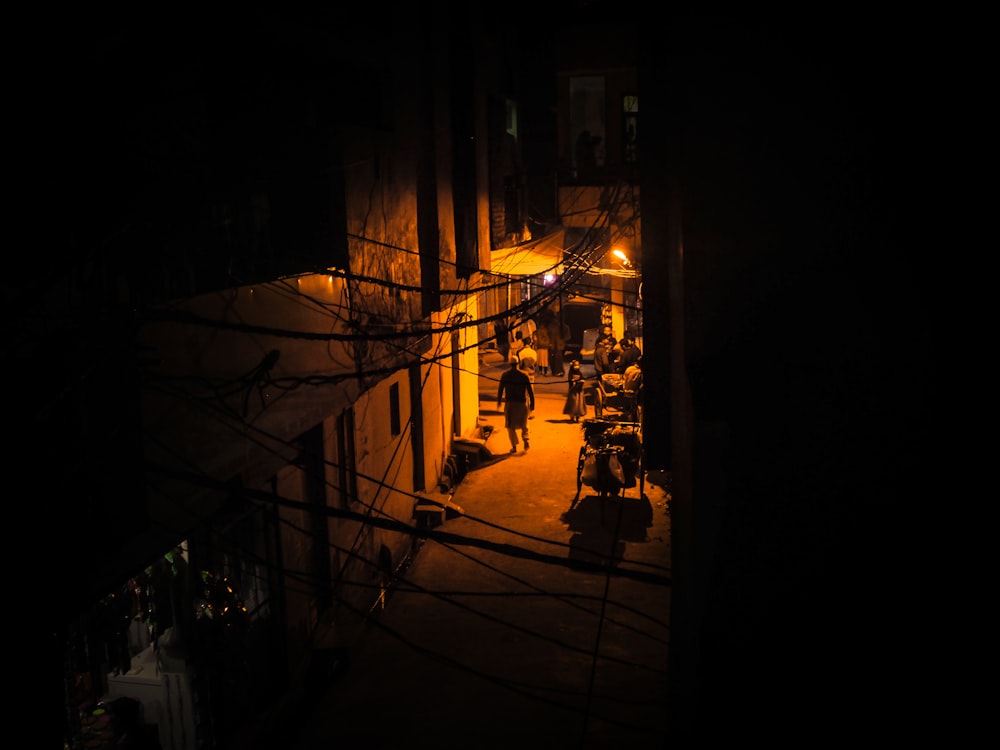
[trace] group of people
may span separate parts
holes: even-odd
[[[611,326],[604,325],[595,344],[594,361],[595,379],[590,388],[596,417],[604,416],[605,392],[604,380],[607,375],[617,376],[614,387],[621,392],[623,417],[633,420],[637,420],[639,399],[642,383],[642,355],[633,335],[627,331],[619,343],[614,336]],[[587,413],[586,387],[578,361],[573,361],[568,378],[568,391],[563,413],[569,415],[572,422],[576,422]]]
[[[623,336],[620,342],[616,340],[611,327],[606,325],[601,330],[595,343],[594,360],[594,366],[595,374],[600,377],[606,374],[624,374],[627,369],[638,361],[642,354],[636,343],[634,335],[627,331]]]
[[[536,373],[543,375],[564,376],[563,352],[570,334],[568,326],[553,319],[537,323],[529,318],[524,321],[511,333],[505,321],[499,320],[494,323],[498,351],[507,362],[527,360],[531,360],[530,373],[533,378]]]
[[[497,408],[503,407],[506,428],[511,446],[510,453],[516,454],[522,442],[525,450],[529,448],[529,420],[535,407],[534,383],[536,371],[545,374],[562,375],[553,369],[554,351],[548,329],[533,325],[528,331],[518,329],[509,343],[509,349],[504,354],[510,366],[500,378],[497,396]],[[624,413],[627,418],[636,419],[639,395],[642,383],[642,355],[633,335],[627,331],[619,343],[615,338],[610,326],[604,326],[597,339],[594,358],[595,382],[589,389],[593,396],[595,416],[603,416],[604,390],[599,382],[606,374],[620,375],[619,387],[626,401]],[[574,424],[588,413],[586,381],[579,360],[572,360],[567,376],[567,395],[563,410]]]

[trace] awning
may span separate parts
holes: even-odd
[[[491,270],[492,274],[524,276],[548,273],[561,274],[564,251],[564,238],[565,230],[561,229],[546,236],[513,246],[496,250],[491,252]]]

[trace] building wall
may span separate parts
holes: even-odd
[[[313,547],[317,540],[312,514],[305,508],[282,505],[277,508],[278,532],[281,554],[281,569],[285,572],[284,603],[284,621],[285,643],[288,655],[288,669],[293,674],[298,671],[308,655],[311,636],[319,618],[318,596],[319,578],[314,562]],[[306,504],[309,498],[306,487],[308,479],[299,467],[288,465],[280,469],[275,478],[275,490],[281,498]]]
[[[580,179],[585,182],[602,182],[615,176],[635,180],[634,165],[626,164],[623,102],[623,96],[638,94],[638,78],[636,60],[636,26],[628,21],[613,22],[597,17],[590,19],[580,19],[557,32],[556,37],[558,148],[561,181]],[[583,128],[602,138],[597,147],[598,162],[596,171],[586,176],[578,174],[575,151],[578,136]],[[587,101],[571,98],[571,80],[589,77],[598,88],[586,88],[591,93]]]
[[[120,293],[134,315],[113,344],[136,351],[149,523],[159,533],[132,540],[130,555],[110,555],[86,583],[95,596],[197,529],[197,546],[212,546],[211,532],[223,533],[223,521],[252,507],[274,509],[275,564],[269,604],[274,609],[277,673],[300,679],[315,632],[331,600],[363,616],[375,605],[389,572],[409,554],[416,492],[438,484],[455,435],[470,435],[478,425],[478,304],[465,290],[475,287],[490,251],[490,110],[479,67],[497,62],[477,53],[471,91],[449,91],[455,58],[441,53],[456,31],[438,6],[431,15],[377,25],[336,25],[344,43],[331,58],[322,38],[313,39],[293,57],[300,70],[285,70],[275,79],[240,79],[225,96],[237,98],[294,78],[294,94],[255,99],[245,122],[228,110],[224,163],[211,164],[216,191],[211,197],[174,193],[170,205],[191,210],[192,244],[178,231],[165,248],[143,233],[115,246],[116,256],[99,257],[105,293]],[[474,140],[463,171],[455,168],[455,144],[470,134],[453,131],[453,107],[462,106]],[[254,272],[244,281],[227,271],[226,231],[240,225],[241,269]],[[112,231],[120,216],[88,215],[82,242]],[[275,176],[268,203],[254,190],[255,180],[226,182],[235,173]],[[176,278],[192,253],[199,257],[197,282],[181,285]],[[307,248],[296,254],[295,215],[310,219]],[[281,247],[267,247],[268,213],[282,222]],[[280,124],[280,138],[258,154],[251,147]],[[149,138],[171,144],[172,131],[162,123]],[[392,392],[398,393],[400,431],[396,434],[390,406]],[[150,279],[165,249],[181,255],[162,259],[164,279]],[[224,208],[239,198],[246,212],[232,217]],[[258,73],[282,56],[254,58]],[[267,122],[251,120],[258,105],[271,111]],[[103,188],[99,184],[87,206],[100,208]],[[176,163],[185,169],[200,163],[193,157]],[[410,371],[419,371],[419,391],[411,383]],[[287,118],[269,104],[287,104]],[[415,411],[419,416],[419,435],[410,423]],[[144,193],[136,189],[133,201],[141,207]],[[351,459],[346,483],[341,461]],[[195,553],[209,561],[216,549]],[[168,188],[183,191],[180,178]],[[231,562],[242,552],[226,551]]]
[[[378,601],[380,584],[387,581],[393,569],[408,556],[413,539],[412,535],[391,526],[411,524],[416,500],[413,489],[411,435],[407,426],[410,420],[411,404],[407,388],[407,375],[404,371],[384,380],[361,396],[353,405],[356,418],[357,497],[347,504],[353,518],[339,521],[332,530],[335,547],[343,553],[343,567],[339,572],[338,597],[342,595],[366,612]],[[399,389],[400,433],[393,436],[388,405],[390,390],[394,385]],[[359,587],[355,593],[344,591],[347,580]],[[380,525],[384,520],[390,527]]]
[[[211,484],[241,477],[247,486],[257,486],[295,455],[295,439],[355,398],[360,388],[349,346],[353,335],[341,311],[346,292],[344,282],[329,275],[310,276],[214,293],[180,302],[152,317],[139,331],[139,344],[150,360],[142,393],[146,459],[158,466],[178,472],[203,473],[207,481],[199,483],[188,477],[149,477],[165,490],[151,499],[153,519],[183,533],[193,517],[210,516],[214,508],[204,499],[220,495]]]

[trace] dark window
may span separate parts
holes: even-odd
[[[517,175],[504,176],[504,229],[507,234],[515,234],[521,229],[520,194]]]
[[[570,136],[574,145],[574,166],[578,177],[584,180],[594,177],[606,164],[607,147],[605,89],[605,78],[601,76],[575,76],[570,78]]]
[[[355,423],[353,409],[348,408],[339,416],[337,425],[338,445],[339,483],[339,498],[341,507],[347,508],[351,500],[357,500],[356,466],[354,436]]]
[[[624,95],[623,100],[623,157],[625,163],[636,163],[638,159],[638,120],[639,108],[638,95]]]

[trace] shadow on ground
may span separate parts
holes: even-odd
[[[625,550],[625,542],[641,543],[649,540],[647,531],[653,524],[653,509],[645,494],[641,499],[633,497],[602,498],[594,494],[584,496],[571,508],[562,514],[562,519],[574,534],[570,539],[571,559],[592,563],[607,564],[621,560]]]

